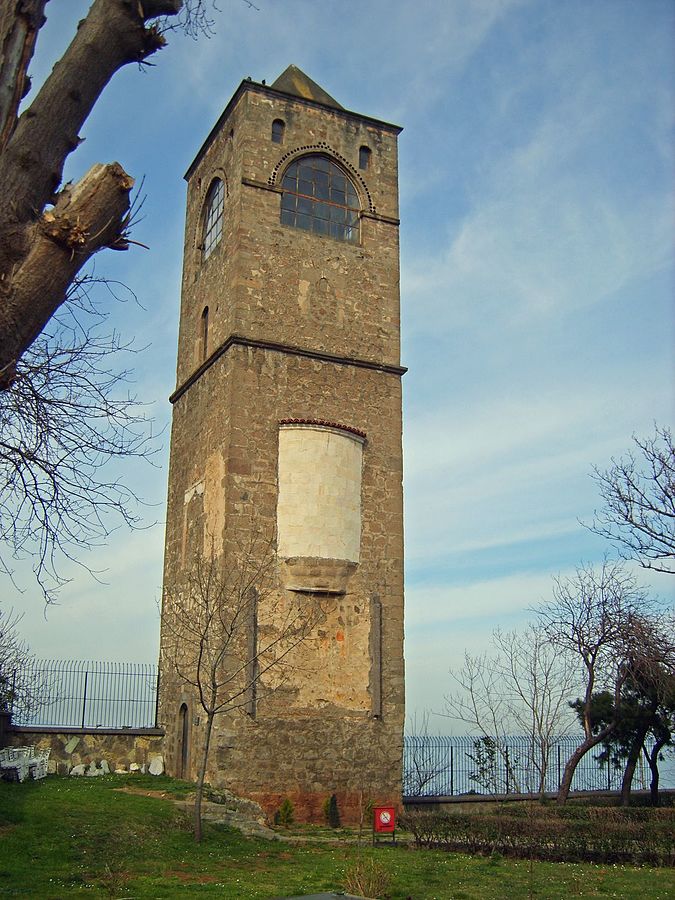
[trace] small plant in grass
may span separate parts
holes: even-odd
[[[379,898],[384,897],[389,887],[390,881],[389,875],[383,864],[371,857],[360,857],[346,869],[344,886],[347,893],[364,897]]]
[[[285,797],[282,802],[274,817],[274,823],[284,827],[288,827],[294,823],[294,808],[292,803],[288,797]]]
[[[341,824],[336,794],[333,793],[330,797],[325,800],[323,807],[324,816],[328,825],[335,829],[340,827]]]

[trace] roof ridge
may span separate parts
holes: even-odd
[[[333,97],[295,65],[291,64],[284,70],[271,86],[274,90],[293,95],[339,109],[344,109]]]

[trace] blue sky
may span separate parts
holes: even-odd
[[[82,132],[86,141],[71,158],[65,176],[78,179],[93,162],[117,160],[136,178],[145,177],[145,216],[133,235],[151,249],[98,255],[96,270],[128,283],[140,301],[113,305],[109,324],[148,349],[135,359],[137,390],[161,426],[169,422],[168,397],[174,386],[185,189],[182,174],[242,78],[273,81],[289,63],[295,63],[347,108],[403,125],[400,148],[402,326],[405,375],[406,643],[408,710],[442,710],[448,670],[468,650],[484,650],[494,627],[513,627],[526,620],[528,607],[550,595],[551,575],[573,571],[576,563],[599,561],[609,547],[578,524],[590,520],[599,499],[589,471],[629,449],[632,433],[648,435],[656,422],[672,424],[674,404],[673,133],[675,6],[668,0],[324,0],[256,0],[257,11],[240,0],[219,0],[214,37],[195,42],[177,33],[145,73],[131,66],[114,77]],[[7,598],[25,612],[22,630],[39,656],[153,661],[156,657],[169,432],[155,468],[129,466],[123,474],[153,505],[143,512],[149,529],[133,534],[120,530],[85,562],[101,572],[101,584],[76,566],[57,606],[48,610],[21,570],[22,595],[5,585]],[[33,68],[36,85],[46,75],[89,5],[79,0],[51,0]],[[662,597],[672,599],[672,578],[638,573]]]

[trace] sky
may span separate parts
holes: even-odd
[[[64,566],[71,581],[47,610],[24,565],[17,566],[18,591],[5,579],[3,598],[25,614],[20,628],[38,657],[152,662],[157,658],[171,393],[174,387],[185,196],[184,172],[243,77],[270,83],[293,62],[348,109],[404,126],[400,141],[402,364],[409,367],[404,384],[407,711],[432,710],[432,730],[460,732],[462,727],[439,715],[464,652],[484,652],[493,629],[521,627],[533,605],[551,596],[552,575],[570,575],[579,563],[598,563],[613,548],[579,524],[591,521],[600,499],[590,472],[629,450],[632,436],[653,434],[654,423],[672,424],[675,407],[674,196],[675,5],[669,0],[260,0],[218,0],[213,36],[195,41],[177,32],[143,72],[133,65],[114,76],[82,131],[85,141],[69,159],[64,177],[76,180],[94,163],[117,160],[143,184],[144,216],[132,236],[150,248],[98,255],[95,271],[128,284],[139,300],[111,304],[108,325],[145,350],[134,358],[135,390],[162,431],[154,466],[130,463],[121,476],[142,494],[144,531],[120,530],[82,561],[99,574],[95,580],[82,566]],[[36,89],[58,59],[89,4],[83,0],[50,0],[31,71]],[[637,578],[665,601],[673,601],[672,577],[636,570]]]

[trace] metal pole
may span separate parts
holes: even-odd
[[[561,779],[561,749],[560,744],[558,741],[557,750],[557,788],[559,791]]]
[[[85,715],[86,707],[87,691],[88,675],[88,671],[85,671],[84,690],[83,694],[82,717],[82,722],[81,726],[83,730],[85,727]]]
[[[505,783],[506,789],[505,793],[508,794],[509,792],[509,760],[508,745],[505,748]]]
[[[156,684],[155,714],[154,723],[154,727],[157,728],[158,726],[159,695],[160,685],[160,671],[158,666]]]
[[[451,743],[450,750],[450,795],[453,796],[454,794],[454,747]]]

